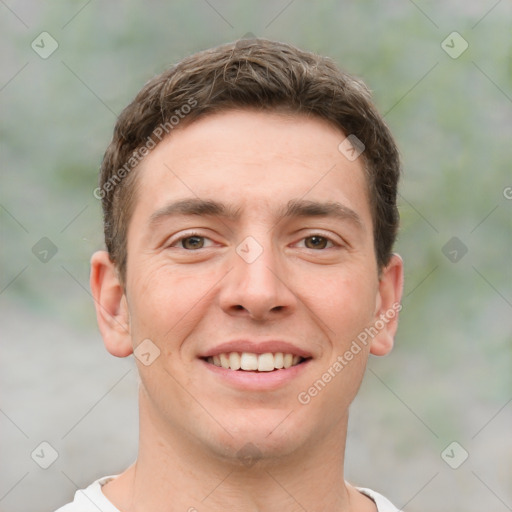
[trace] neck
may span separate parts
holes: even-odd
[[[263,457],[254,461],[250,455],[243,459],[221,458],[218,454],[208,453],[208,449],[182,432],[172,432],[152,416],[147,405],[141,402],[140,441],[137,462],[124,473],[102,489],[105,494],[122,512],[139,512],[148,510],[201,512],[206,511],[225,511],[227,502],[231,510],[278,512],[306,510],[349,511],[356,510],[355,503],[363,500],[357,510],[364,510],[369,501],[344,483],[343,466],[347,423],[346,419],[332,435],[279,458]]]

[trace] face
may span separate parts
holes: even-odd
[[[147,361],[160,354],[150,365],[138,360],[143,408],[163,430],[178,432],[219,456],[234,456],[249,442],[263,456],[289,454],[314,447],[335,435],[346,420],[347,410],[360,385],[369,352],[384,354],[391,348],[397,317],[387,312],[400,300],[401,262],[396,256],[380,275],[376,264],[370,208],[362,158],[350,162],[337,148],[346,135],[321,119],[244,111],[231,111],[206,117],[174,132],[145,158],[137,172],[137,198],[128,232],[126,290],[113,314],[126,317],[129,334],[112,335],[102,328],[107,347],[117,355],[126,355],[146,339]],[[380,317],[383,325],[373,337],[368,334]]]

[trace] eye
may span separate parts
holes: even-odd
[[[176,247],[190,251],[201,249],[212,245],[212,241],[208,238],[195,233],[190,233],[185,236],[183,236],[171,243],[169,247]]]
[[[334,247],[334,243],[328,238],[320,235],[312,235],[303,239],[305,248],[319,250],[325,249],[328,247]]]

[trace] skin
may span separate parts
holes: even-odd
[[[401,257],[393,255],[388,265],[379,271],[375,256],[371,216],[362,158],[350,162],[337,148],[346,135],[329,123],[313,117],[246,111],[216,113],[177,129],[145,158],[138,170],[137,197],[127,236],[128,262],[124,286],[106,252],[96,252],[92,259],[91,286],[95,300],[99,326],[107,349],[115,356],[128,357],[143,340],[150,339],[161,353],[148,367],[136,359],[140,376],[140,442],[137,462],[102,490],[122,512],[149,510],[225,510],[270,511],[322,510],[357,511],[376,510],[374,503],[343,480],[343,465],[349,406],[361,383],[369,354],[384,355],[391,350],[397,325],[397,315],[305,406],[296,398],[322,376],[361,333],[401,300],[403,273]],[[243,389],[220,378],[197,356],[222,343],[239,338],[288,340],[311,354],[311,359],[295,377],[272,389]],[[205,215],[161,216],[151,224],[150,218],[172,201],[189,198],[219,200],[238,212],[237,219]],[[344,218],[330,216],[278,217],[291,199],[339,203],[355,214]],[[235,250],[250,235],[263,250],[256,260],[248,264]],[[178,241],[192,231],[200,237]],[[241,457],[248,445],[253,458]]]

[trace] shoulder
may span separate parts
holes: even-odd
[[[355,487],[358,491],[372,499],[375,502],[378,512],[401,512],[398,508],[393,505],[389,500],[379,493],[367,488]]]
[[[112,475],[101,478],[97,480],[84,489],[77,490],[75,494],[73,502],[67,504],[57,510],[56,512],[98,512],[99,509],[102,512],[121,512],[106,498],[101,489],[102,486],[117,475]]]

